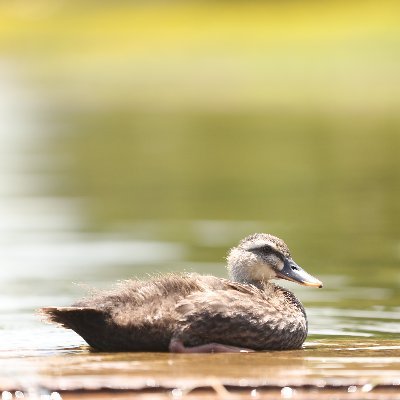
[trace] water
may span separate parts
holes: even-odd
[[[93,71],[93,65],[99,65],[98,54],[80,60],[62,52],[52,58],[38,47],[39,57],[25,71],[18,56],[0,59],[0,389],[49,394],[52,390],[86,388],[171,388],[175,397],[197,387],[210,386],[223,395],[223,385],[239,388],[299,386],[346,387],[346,393],[369,393],[385,386],[399,386],[400,350],[400,160],[400,120],[394,110],[398,104],[397,75],[387,73],[398,68],[397,47],[392,35],[380,37],[379,55],[354,44],[369,43],[369,35],[343,47],[342,41],[336,42],[335,63],[345,63],[352,54],[344,82],[320,76],[310,89],[294,69],[280,70],[287,50],[290,61],[306,62],[308,76],[334,67],[324,45],[309,59],[305,60],[294,49],[312,50],[302,40],[270,47],[257,37],[268,52],[249,52],[238,70],[224,81],[226,66],[241,60],[237,53],[222,52],[210,76],[215,91],[200,90],[198,77],[207,80],[202,69],[207,62],[201,49],[182,60],[179,50],[172,48],[168,60],[153,42],[151,57],[139,51],[123,65],[105,51],[103,55],[112,67]],[[309,336],[302,351],[232,355],[105,354],[93,353],[75,333],[42,323],[34,311],[41,306],[67,305],[86,293],[88,287],[110,287],[114,281],[132,277],[145,278],[150,274],[184,270],[226,276],[224,260],[227,250],[246,235],[258,231],[276,234],[288,243],[296,262],[325,283],[321,290],[283,283],[304,303],[309,319]],[[81,88],[90,77],[96,83],[86,98]],[[349,78],[363,69],[368,79],[352,80],[348,90]],[[288,93],[281,90],[288,74],[294,89]],[[251,65],[269,65],[267,81],[262,69],[253,72]],[[275,64],[270,65],[264,55],[274,53]],[[166,68],[155,69],[162,59]],[[106,79],[115,67],[111,82]],[[364,96],[367,85],[371,92]]]

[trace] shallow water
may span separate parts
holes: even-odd
[[[211,110],[193,95],[189,108],[137,107],[144,92],[158,89],[146,69],[156,61],[143,59],[137,80],[147,76],[145,88],[120,99],[120,103],[102,103],[107,96],[87,102],[70,92],[68,83],[80,83],[78,68],[61,75],[65,82],[48,93],[49,87],[37,83],[42,75],[28,74],[33,83],[23,81],[10,58],[0,64],[0,183],[0,388],[45,395],[53,390],[87,388],[177,388],[183,392],[204,385],[220,390],[222,385],[239,387],[282,386],[344,387],[364,394],[379,386],[400,386],[400,160],[400,117],[386,110],[371,111],[369,102],[341,112],[316,109],[232,108],[229,102]],[[234,355],[94,354],[76,334],[42,323],[34,311],[41,306],[66,305],[85,293],[88,287],[109,287],[116,280],[182,270],[226,276],[224,258],[226,251],[245,235],[258,231],[272,232],[286,240],[297,262],[325,283],[321,290],[286,284],[305,305],[309,320],[309,336],[302,351]],[[382,68],[380,76],[385,86],[395,86]],[[102,85],[101,71],[95,79],[100,93],[111,89]],[[129,80],[122,74],[114,79],[121,85]],[[393,90],[390,104],[397,104],[399,94]],[[386,59],[390,61],[393,53],[388,43]],[[167,81],[177,79],[171,71]],[[354,63],[365,64],[363,57]]]

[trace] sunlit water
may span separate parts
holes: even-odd
[[[17,382],[26,389],[38,382],[53,382],[51,376],[85,376],[87,385],[100,386],[106,381],[109,386],[126,387],[125,376],[134,376],[136,380],[129,380],[131,387],[166,385],[172,379],[184,386],[187,373],[186,385],[203,383],[203,368],[221,378],[223,382],[240,385],[317,383],[326,378],[329,384],[357,381],[365,384],[372,375],[382,384],[396,383],[393,377],[400,367],[400,347],[397,341],[400,330],[400,308],[398,304],[398,274],[393,270],[393,285],[374,285],[373,266],[359,280],[367,285],[358,284],[357,273],[334,273],[334,269],[315,271],[324,284],[324,290],[304,288],[288,284],[305,305],[309,319],[309,336],[304,351],[274,354],[274,361],[264,355],[238,357],[234,354],[226,367],[228,356],[217,355],[213,360],[214,368],[210,367],[208,358],[198,358],[197,370],[189,357],[174,358],[170,355],[106,355],[92,354],[81,338],[72,332],[43,324],[35,313],[36,308],[52,305],[68,305],[76,298],[85,294],[86,286],[109,287],[115,280],[133,277],[145,278],[148,273],[187,270],[225,276],[223,258],[227,249],[245,234],[264,229],[264,224],[255,220],[132,220],[127,227],[98,231],[86,229],[84,213],[86,198],[51,195],[53,183],[61,177],[52,168],[69,162],[43,149],[47,141],[52,140],[57,133],[37,119],[43,105],[36,103],[30,93],[20,89],[11,72],[4,67],[7,78],[0,82],[1,125],[0,136],[1,190],[0,205],[0,284],[0,355],[1,375],[5,385]],[[272,362],[274,372],[260,374],[260,368],[271,369]],[[74,386],[74,380],[62,384]],[[250,367],[243,372],[243,362]],[[182,239],[186,234],[191,240]]]

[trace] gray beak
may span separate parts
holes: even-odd
[[[275,271],[278,278],[284,279],[298,283],[302,285],[322,288],[323,286],[322,282],[317,279],[309,274],[305,271],[290,258],[284,258],[284,266],[282,270],[277,270]]]

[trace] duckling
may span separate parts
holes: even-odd
[[[303,306],[293,293],[271,282],[274,279],[284,279],[308,286],[322,287],[322,282],[310,275],[294,262],[284,241],[270,234],[256,233],[245,238],[228,252],[227,265],[230,279],[198,274],[170,274],[145,281],[129,280],[119,283],[113,290],[97,292],[77,302],[72,307],[47,307],[40,310],[48,321],[76,331],[92,348],[101,351],[143,351],[188,353],[217,352],[244,352],[262,350],[284,350],[301,348],[308,331],[307,317]]]

